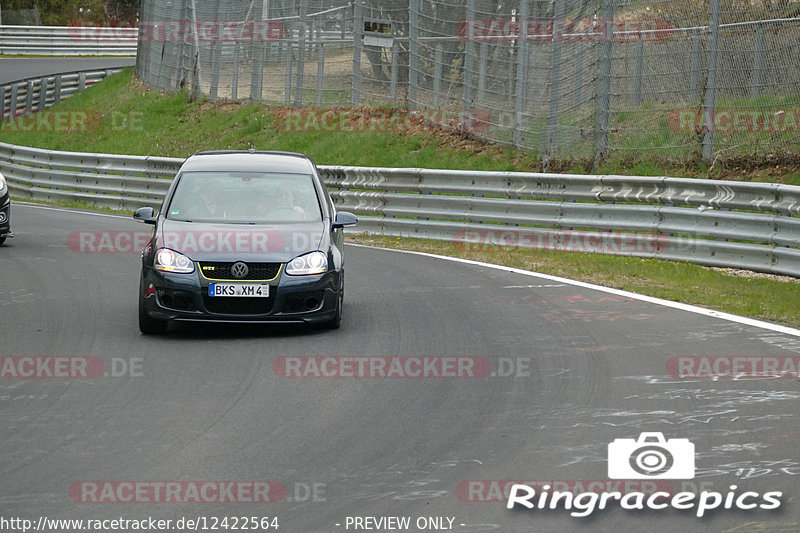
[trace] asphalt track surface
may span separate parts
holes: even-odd
[[[102,57],[96,58],[90,57],[62,58],[34,58],[0,57],[0,84],[48,74],[70,72],[87,69],[115,68],[135,65],[135,57],[122,57],[118,58]]]
[[[797,379],[679,379],[668,376],[666,361],[675,356],[799,356],[800,340],[791,330],[761,328],[534,275],[395,251],[347,246],[347,292],[342,329],[329,332],[300,327],[177,324],[164,336],[141,336],[136,325],[139,253],[85,253],[68,245],[70,233],[93,231],[141,231],[146,227],[128,218],[16,203],[11,214],[16,237],[0,248],[0,355],[95,357],[103,362],[103,373],[86,379],[0,377],[0,517],[81,519],[276,516],[283,532],[347,531],[347,517],[411,516],[412,532],[419,517],[452,517],[454,531],[799,531],[798,498],[800,467]],[[566,510],[509,511],[503,498],[492,497],[490,480],[607,480],[607,445],[616,439],[637,437],[643,430],[691,440],[696,448],[696,478],[672,482],[673,492],[706,490],[783,491],[780,510],[719,510],[701,519],[691,510],[635,511],[613,505],[586,518],[572,518]],[[283,356],[475,356],[489,360],[493,374],[470,378],[384,378],[288,379],[272,365]],[[84,481],[210,481],[278,481],[287,491],[285,498],[267,503],[87,503],[69,489]]]

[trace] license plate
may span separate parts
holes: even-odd
[[[269,284],[238,283],[211,283],[209,286],[209,296],[215,297],[269,297]]]

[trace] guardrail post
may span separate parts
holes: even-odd
[[[28,115],[32,114],[33,110],[33,91],[34,85],[33,80],[28,79],[26,85],[26,97],[25,110],[25,114]]]
[[[0,122],[2,122],[6,115],[5,107],[6,93],[9,90],[7,86],[0,86]]]
[[[18,85],[19,84],[15,83],[11,85],[10,103],[9,110],[9,116],[12,121],[16,119],[17,114],[18,96]]]
[[[703,105],[703,122],[710,121],[709,127],[704,134],[702,144],[702,156],[704,160],[711,160],[714,148],[714,126],[715,122],[714,117],[715,110],[717,63],[718,55],[718,41],[720,21],[720,0],[710,0],[709,17],[708,64],[708,72]]]
[[[61,94],[62,76],[59,74],[55,76],[54,87],[54,105],[61,103]]]
[[[86,76],[85,72],[81,72],[79,73],[78,86],[78,91],[83,91],[86,87]]]
[[[42,77],[39,81],[39,94],[37,103],[39,112],[44,111],[46,107],[47,94],[48,82],[48,77]]]

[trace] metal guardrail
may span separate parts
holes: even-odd
[[[108,32],[103,32],[101,27],[55,26],[26,26],[4,25],[0,27],[0,54],[13,55],[76,56],[135,56],[137,51],[137,28],[110,28]]]
[[[63,73],[41,76],[0,85],[0,122],[13,119],[21,115],[29,115],[35,112],[39,112],[56,104],[75,93],[84,89],[112,74],[120,72],[120,68]]]
[[[476,246],[502,245],[619,254],[693,262],[706,265],[739,268],[800,277],[800,187],[774,184],[685,179],[661,177],[595,176],[529,173],[320,166],[321,173],[338,207],[361,215],[359,230],[378,234],[439,239]],[[104,207],[129,210],[144,205],[158,207],[183,159],[51,151],[0,143],[0,172],[6,176],[13,197],[49,201],[80,200]]]

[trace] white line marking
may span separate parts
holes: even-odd
[[[741,324],[791,335],[800,337],[800,329],[790,327],[719,311],[708,309],[685,303],[675,302],[631,292],[602,286],[580,281],[572,280],[565,278],[521,269],[460,258],[445,256],[423,252],[394,249],[350,243],[347,245],[423,256],[462,263],[467,265],[480,266],[530,276],[552,281],[626,297],[645,302]]]
[[[131,215],[119,215],[108,213],[85,211],[69,208],[65,208],[43,205],[37,204],[21,203],[17,201],[13,205],[14,210],[19,207],[29,207],[39,209],[78,214],[125,219],[130,218],[133,220]]]

